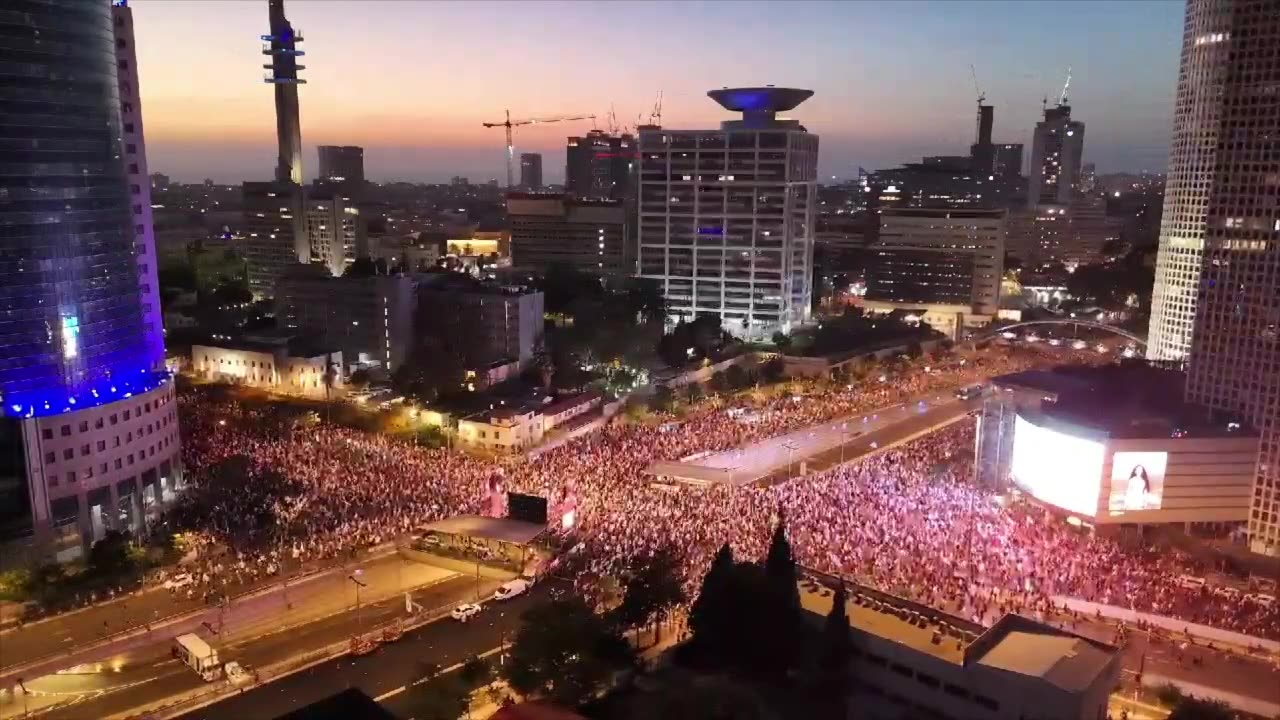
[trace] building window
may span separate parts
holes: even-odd
[[[104,419],[100,417],[95,420],[95,429],[102,429],[104,426]]]
[[[97,451],[101,452],[106,450],[106,444],[105,440],[97,440]]]
[[[71,434],[71,429],[70,425],[62,425],[60,429],[60,434],[65,437],[70,436]]]
[[[53,433],[51,428],[44,428],[42,431],[42,435],[43,439],[47,440],[51,440],[53,437]]]
[[[63,454],[64,460],[70,460],[74,458],[74,448],[65,448]]]
[[[46,464],[52,464],[56,462],[56,454],[51,451],[45,453],[45,460]]]
[[[81,446],[81,456],[87,456],[90,452],[90,444],[85,444]]]
[[[79,431],[83,433],[88,431],[89,427],[87,421],[82,421],[79,426]]]

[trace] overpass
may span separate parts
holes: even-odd
[[[985,334],[972,338],[974,343],[1014,329],[1035,326],[1081,326],[1110,333],[1127,339],[1144,348],[1147,344],[1146,340],[1118,327],[1099,322],[1081,319],[1046,319],[1020,322],[996,328]]]

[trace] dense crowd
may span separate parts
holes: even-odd
[[[972,427],[968,422],[852,464],[770,486],[671,490],[652,483],[641,473],[652,462],[730,448],[805,426],[894,404],[913,397],[1044,364],[1044,355],[997,352],[915,362],[882,377],[878,372],[848,384],[808,383],[699,402],[678,416],[612,424],[531,459],[485,460],[448,450],[419,448],[389,437],[306,421],[284,411],[216,400],[198,389],[181,396],[185,462],[191,486],[173,517],[179,526],[202,528],[206,541],[231,550],[229,555],[205,559],[198,579],[207,583],[227,572],[257,576],[290,561],[326,559],[413,533],[433,521],[456,514],[489,512],[493,478],[500,473],[504,489],[575,500],[583,561],[593,576],[614,574],[635,555],[673,544],[683,560],[691,588],[721,545],[729,542],[741,557],[762,557],[773,525],[782,513],[801,565],[846,576],[986,622],[1005,610],[1045,610],[1050,596],[1068,595],[1280,639],[1280,609],[1179,586],[1177,576],[1194,571],[1189,560],[1171,551],[1159,555],[1123,549],[1108,539],[1081,532],[1024,505],[1000,502],[971,482]],[[755,421],[745,423],[732,409],[749,410]]]

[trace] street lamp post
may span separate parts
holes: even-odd
[[[362,628],[362,619],[360,599],[360,589],[368,586],[358,578],[364,573],[362,569],[357,568],[352,574],[346,577],[355,584],[355,594],[357,621],[357,633]]]
[[[841,437],[840,460],[841,464],[843,465],[845,461],[845,448],[847,441],[848,423],[844,422],[841,426]]]

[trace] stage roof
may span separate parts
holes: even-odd
[[[492,518],[474,515],[461,515],[434,522],[424,528],[424,532],[434,531],[439,533],[494,540],[522,545],[527,545],[547,529],[545,525],[506,518]]]

